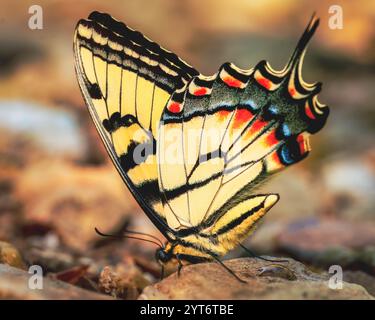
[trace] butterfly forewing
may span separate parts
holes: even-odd
[[[76,27],[74,42],[75,64],[79,83],[94,122],[107,149],[118,170],[137,200],[148,215],[164,234],[169,229],[165,221],[158,184],[158,173],[156,159],[156,141],[158,126],[163,109],[171,94],[199,72],[185,63],[174,54],[162,48],[138,32],[115,20],[106,14],[94,12],[85,20],[81,20]]]

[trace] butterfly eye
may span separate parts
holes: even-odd
[[[163,262],[163,263],[167,262],[170,258],[170,254],[169,254],[162,249],[158,249],[155,254],[156,260],[159,262]]]

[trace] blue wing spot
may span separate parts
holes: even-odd
[[[282,163],[286,165],[290,165],[298,162],[307,156],[308,152],[304,153],[301,154],[299,144],[296,140],[292,140],[287,142],[278,150],[278,154],[280,159]]]
[[[215,109],[224,108],[231,107],[235,106],[235,103],[232,101],[221,101],[223,102],[219,102],[216,104],[214,106]]]
[[[254,111],[258,109],[259,107],[254,101],[253,99],[250,99],[246,100],[240,103],[246,106],[250,107],[251,110]]]
[[[291,133],[290,129],[286,123],[283,123],[282,127],[282,131],[285,137],[287,137],[291,135]]]
[[[277,106],[273,105],[272,104],[269,108],[269,112],[270,112],[275,115],[278,114],[279,111]]]
[[[282,162],[288,165],[293,164],[295,162],[292,155],[290,151],[291,151],[289,147],[286,144],[282,146],[281,151],[281,158]]]

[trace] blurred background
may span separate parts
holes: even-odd
[[[312,152],[306,160],[280,174],[263,187],[265,191],[281,193],[281,200],[270,212],[246,245],[258,254],[283,255],[296,258],[314,269],[327,271],[331,264],[343,266],[345,278],[363,284],[371,294],[375,293],[375,153],[374,139],[375,127],[375,28],[375,1],[307,1],[197,0],[175,1],[170,0],[76,1],[66,0],[38,1],[43,10],[43,30],[31,30],[28,25],[30,8],[35,1],[2,1],[0,19],[0,259],[7,259],[4,246],[17,248],[22,269],[31,264],[40,264],[48,272],[77,285],[92,289],[104,266],[109,266],[132,284],[127,297],[135,298],[145,284],[156,281],[160,269],[153,261],[155,245],[129,239],[113,240],[100,238],[94,231],[94,226],[107,233],[116,233],[127,228],[161,236],[138,207],[107,156],[88,114],[75,77],[72,49],[73,32],[77,21],[95,10],[107,12],[180,56],[207,76],[213,74],[223,62],[230,61],[243,68],[249,68],[264,58],[276,69],[281,69],[287,61],[313,12],[321,18],[321,24],[307,51],[303,72],[306,82],[323,81],[323,89],[318,100],[330,106],[331,112],[326,127],[311,139]],[[329,28],[329,8],[333,5],[341,6],[343,14],[343,29]],[[241,257],[245,253],[237,249],[230,257]],[[67,271],[73,270],[74,278],[67,276]]]

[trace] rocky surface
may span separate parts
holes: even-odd
[[[43,265],[43,290],[33,290],[28,286],[32,273],[27,272],[30,265],[25,263],[18,250],[10,244],[2,242],[0,248],[0,299],[107,299],[111,297],[121,299],[261,299],[372,299],[375,292],[375,278],[368,274],[361,271],[344,270],[344,281],[342,289],[331,289],[328,284],[329,274],[322,272],[312,272],[304,264],[288,258],[264,257],[270,261],[258,258],[244,258],[228,260],[224,264],[233,271],[241,280],[241,282],[217,263],[208,263],[187,266],[183,268],[179,277],[174,273],[158,283],[157,269],[149,263],[148,268],[144,267],[145,261],[128,256],[118,263],[114,264],[107,260],[94,261],[89,259],[71,257],[67,254],[52,255],[39,257],[37,252],[32,253],[39,264]]]
[[[4,264],[0,264],[0,299],[35,299],[39,300],[54,299],[65,299],[69,300],[80,299],[86,300],[111,299],[110,296],[105,295],[82,289],[64,282],[58,280],[46,278],[43,279],[43,290],[35,289],[30,289],[29,284],[29,280],[32,275],[27,272]]]
[[[302,264],[292,259],[282,263],[269,262],[253,258],[243,258],[227,261],[225,264],[247,283],[242,283],[236,279],[221,266],[215,263],[186,266],[182,271],[178,279],[175,273],[155,285],[146,287],[139,299],[367,299],[375,299],[363,287],[357,284],[344,282],[342,289],[330,289],[328,285],[328,275],[311,272]]]
[[[361,285],[366,288],[367,291],[373,296],[375,296],[375,277],[371,276],[368,274],[362,271],[347,271],[343,273],[344,279],[344,281]]]
[[[375,274],[375,224],[372,222],[348,221],[336,219],[310,219],[296,221],[288,224],[278,236],[277,241],[277,250],[292,256],[307,263],[326,268],[334,264],[338,264],[345,268],[365,270],[371,274]]]
[[[98,227],[103,230],[107,230],[119,223],[134,206],[134,202],[126,195],[127,191],[117,173],[113,168],[98,167],[86,168],[69,165],[63,162],[40,162],[34,166],[29,167],[18,182],[15,191],[17,198],[27,205],[23,206],[27,217],[26,227],[32,223],[47,226],[58,231],[58,238],[65,244],[73,248],[84,250],[98,237],[93,228]],[[40,179],[41,175],[46,178]]]
[[[371,245],[375,245],[375,224],[345,221],[341,221],[336,219],[326,219],[324,220],[314,219],[302,221],[297,221],[294,223],[290,223],[286,230],[279,237],[279,247],[291,248],[291,250],[310,251],[321,251],[330,248],[339,246],[354,249],[362,248]]]
[[[0,263],[9,265],[10,266],[21,269],[26,269],[26,266],[24,261],[19,251],[12,245],[6,242],[0,241]]]

